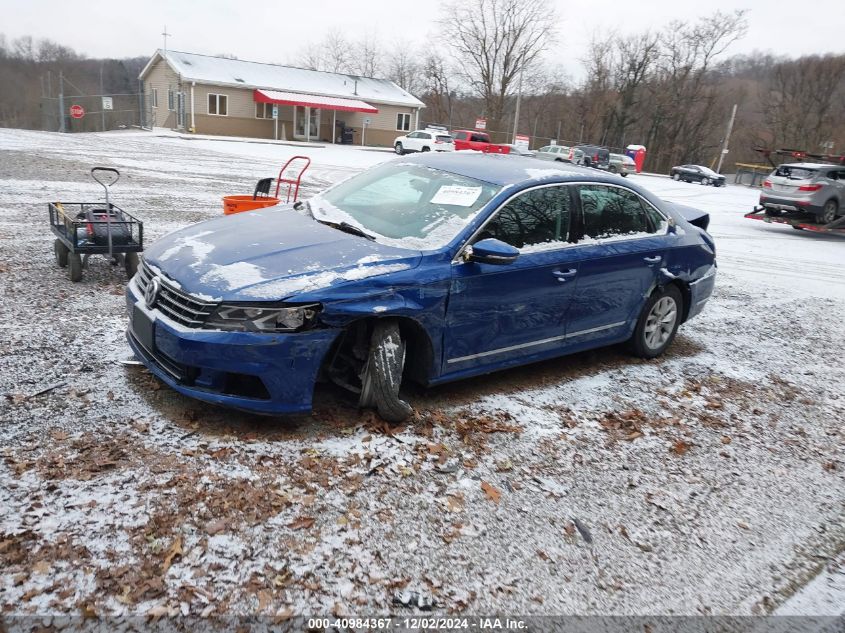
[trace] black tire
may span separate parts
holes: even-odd
[[[68,257],[68,276],[71,282],[79,282],[82,278],[82,257],[77,253],[70,253]]]
[[[430,147],[426,146],[424,146],[421,151],[424,152],[428,152],[430,151]]]
[[[59,267],[64,268],[68,265],[68,261],[69,249],[61,240],[57,238],[54,242],[54,251],[57,264]]]
[[[707,186],[710,185],[711,180],[707,177],[703,177],[700,182],[703,186]]]
[[[822,212],[818,217],[819,223],[824,225],[832,223],[836,218],[838,216],[839,206],[835,199],[832,199],[827,201],[823,207]]]
[[[607,168],[610,173],[617,174],[618,172],[618,170],[615,165],[611,165]]]
[[[134,252],[127,252],[124,257],[124,265],[129,281],[136,274],[139,263],[139,258],[138,253]]]
[[[681,178],[679,173],[678,172],[674,172],[676,173],[671,174],[672,179],[676,181],[680,181]]]
[[[410,405],[401,399],[399,395],[405,360],[406,344],[402,337],[398,324],[394,321],[386,320],[378,322],[374,328],[370,341],[370,347],[366,364],[362,373],[362,390],[359,405],[363,407],[375,407],[382,418],[389,422],[398,423],[407,419],[413,411]]]
[[[622,177],[626,177],[628,176],[628,172],[625,172],[621,174]]]
[[[792,228],[796,230],[803,230],[803,228],[799,226],[793,225],[791,225],[791,229]]]
[[[560,158],[555,158],[554,161],[557,162],[565,162],[564,159]]]
[[[403,146],[401,142],[397,142],[394,147],[395,153],[398,155],[404,155],[405,152]]]
[[[661,355],[674,339],[681,321],[683,310],[683,298],[678,288],[674,285],[669,285],[664,288],[655,290],[646,302],[629,343],[630,348],[633,354],[642,358],[654,358]],[[666,329],[667,323],[653,313],[660,302],[665,300],[670,303],[674,302],[674,317],[670,327]],[[661,333],[653,338],[658,340],[649,340],[649,333],[645,329],[654,325],[657,318],[657,326],[661,328]]]

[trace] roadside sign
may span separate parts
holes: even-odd
[[[274,119],[278,119],[278,112],[279,112],[278,108],[278,104],[273,104],[272,111],[272,118]]]
[[[530,137],[526,135],[515,135],[514,144],[515,145],[523,149],[527,150],[529,146]]]
[[[363,121],[364,123],[364,125],[370,125],[371,123],[371,118],[369,117],[365,117]]]
[[[486,119],[484,118],[477,118],[475,124],[475,129],[480,130],[485,130],[486,128]]]
[[[557,140],[555,139],[551,139],[550,141],[550,145],[555,146],[553,145],[557,145]]]
[[[80,119],[84,117],[85,113],[84,109],[81,105],[75,104],[70,107],[69,112],[71,117],[76,119]]]
[[[729,153],[729,149],[726,148],[722,150],[722,154],[727,154]]]
[[[113,110],[113,98],[110,96],[102,96],[102,110]]]

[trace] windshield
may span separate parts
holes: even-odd
[[[309,201],[311,210],[316,220],[335,223],[347,222],[373,236],[378,242],[403,248],[426,250],[441,248],[450,242],[501,189],[496,185],[417,164],[388,162],[344,181]]]
[[[703,166],[696,166],[704,175],[712,177],[720,175],[715,172],[707,167]]]

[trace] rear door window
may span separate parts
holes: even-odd
[[[809,180],[815,177],[818,171],[802,167],[786,166],[781,166],[776,169],[775,176],[783,177],[794,180]]]
[[[665,228],[665,220],[635,193],[622,188],[597,185],[584,185],[579,187],[579,192],[583,221],[583,235],[585,239],[606,239],[611,237],[651,233],[656,233],[661,227]]]
[[[561,246],[568,241],[570,225],[570,195],[568,186],[553,186],[535,189],[520,195],[501,207],[494,217],[484,228],[476,240],[494,237],[521,250],[543,250]]]

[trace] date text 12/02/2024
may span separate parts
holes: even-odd
[[[407,617],[409,618],[309,618],[308,623],[308,629],[335,629],[344,630],[349,628],[356,629],[383,630],[518,630],[524,630],[527,626],[525,621],[517,619],[489,617],[469,618]]]

